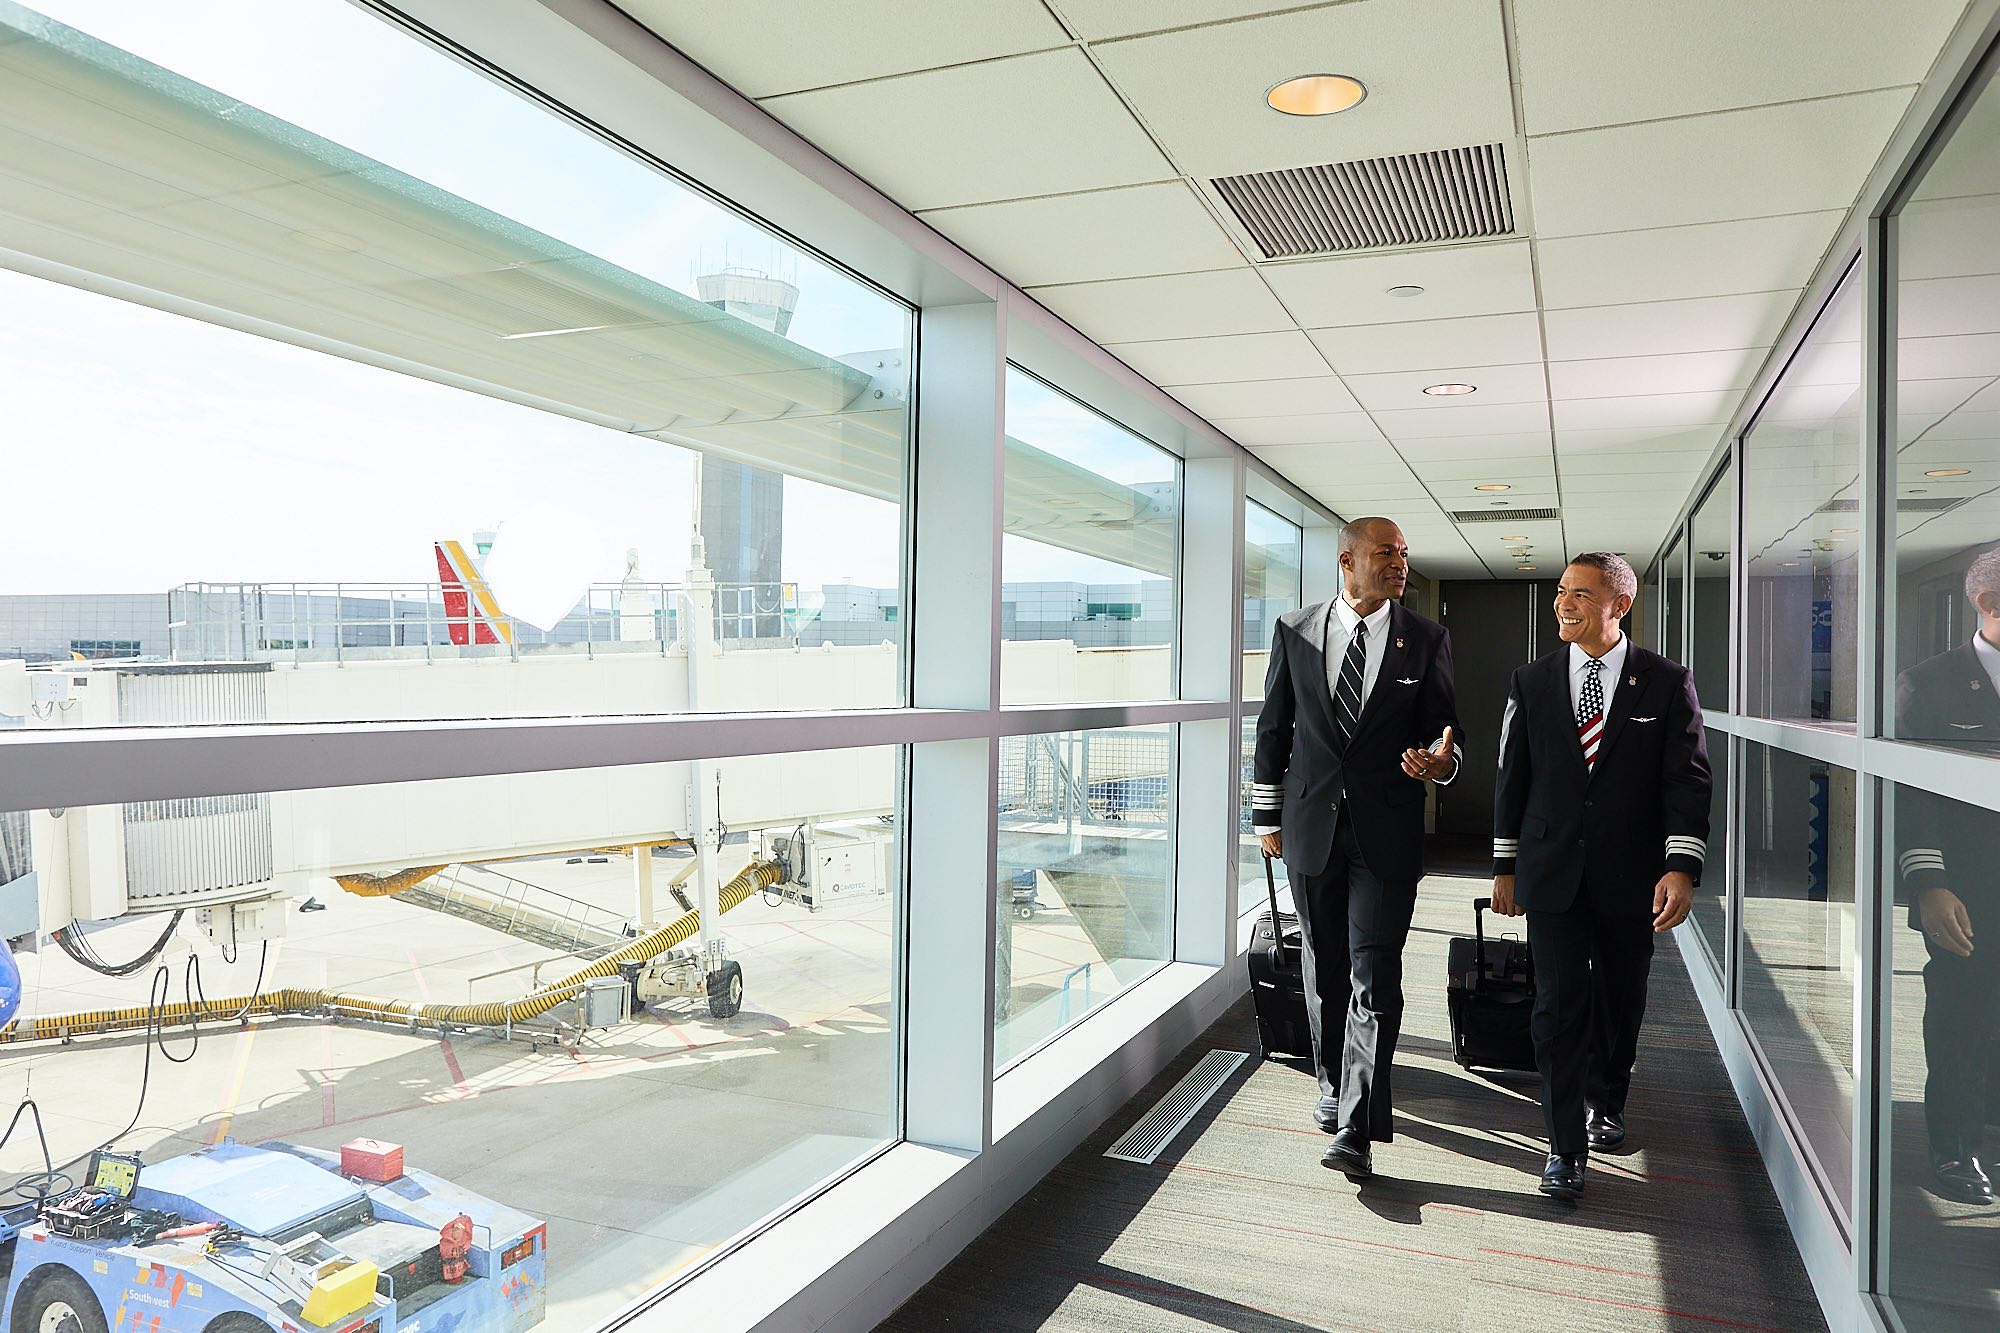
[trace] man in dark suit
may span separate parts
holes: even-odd
[[[1255,748],[1252,808],[1264,854],[1286,860],[1301,926],[1303,979],[1320,1093],[1314,1120],[1334,1137],[1322,1164],[1358,1177],[1372,1173],[1372,1143],[1392,1139],[1391,1069],[1403,1011],[1402,956],[1421,876],[1425,783],[1455,778],[1463,755],[1454,743],[1455,695],[1448,632],[1397,604],[1409,582],[1408,548],[1395,522],[1368,517],[1346,525],[1340,536],[1341,595],[1282,617],[1274,633]]]
[[[1705,853],[1712,785],[1699,706],[1689,670],[1630,642],[1618,627],[1636,597],[1637,579],[1629,563],[1612,553],[1578,555],[1565,570],[1554,601],[1563,647],[1515,671],[1503,724],[1496,796],[1493,907],[1505,916],[1526,912],[1537,985],[1532,1027],[1550,1153],[1538,1188],[1556,1198],[1580,1197],[1589,1147],[1614,1148],[1625,1138],[1624,1107],[1644,1013],[1654,934],[1674,928],[1687,916]]]
[[[1990,1102],[1991,1044],[2000,1015],[2000,923],[2000,884],[1992,865],[2000,816],[1911,786],[1898,786],[1894,809],[1899,869],[1912,925],[1925,936],[1923,1043],[1927,1068],[1924,1099],[1935,1190],[1945,1198],[1979,1207],[1994,1203],[1994,1188],[1981,1162]],[[1897,738],[2000,754],[2000,546],[1979,555],[1967,572],[1964,590],[1979,614],[1980,626],[1970,641],[1912,666],[1898,676],[1896,699]],[[1988,925],[1991,938],[1980,943],[1976,928]]]

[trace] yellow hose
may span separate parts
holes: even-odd
[[[444,864],[410,868],[384,876],[361,873],[334,876],[335,882],[347,893],[364,897],[392,896],[428,879],[445,869]]]
[[[327,1013],[408,1027],[439,1026],[499,1026],[530,1021],[576,995],[586,981],[616,975],[621,964],[646,961],[683,943],[699,931],[700,911],[694,910],[551,984],[513,1001],[455,1005],[427,1004],[318,990],[283,988],[256,996],[162,1004],[156,1011],[143,1007],[103,1009],[17,1020],[0,1031],[0,1044],[55,1039],[145,1028],[152,1013],[163,1026],[247,1018]],[[784,866],[773,862],[753,862],[719,890],[719,909],[725,913],[747,900],[756,890],[783,882]]]

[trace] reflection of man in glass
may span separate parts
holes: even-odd
[[[1988,821],[1956,802],[1907,786],[1900,788],[1896,811],[1900,874],[1910,901],[1911,925],[1924,933],[1927,953],[1923,1034],[1927,1068],[1925,1107],[1937,1192],[1954,1201],[1982,1205],[1994,1203],[1994,1188],[1980,1161],[1988,1106],[1990,1051],[2000,1006],[2000,887],[1990,866],[1995,847],[1981,834]],[[1986,749],[2000,748],[2000,546],[1979,555],[1966,574],[1965,589],[1979,616],[1979,629],[1970,642],[1930,658],[1900,674],[1897,684],[1897,733],[1900,738]]]

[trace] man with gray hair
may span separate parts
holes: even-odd
[[[1538,1188],[1551,1197],[1574,1200],[1583,1192],[1588,1150],[1617,1148],[1626,1138],[1625,1105],[1646,1004],[1654,937],[1686,920],[1705,854],[1712,783],[1696,691],[1688,669],[1631,643],[1619,628],[1637,596],[1637,577],[1628,562],[1611,552],[1576,555],[1564,572],[1553,603],[1563,647],[1515,671],[1503,723],[1495,801],[1493,908],[1504,916],[1526,913],[1536,986],[1532,1031],[1550,1151]]]
[[[1994,1187],[1982,1164],[1984,1131],[1991,1112],[1990,1044],[2000,1019],[2000,924],[2000,887],[1990,863],[2000,834],[2000,816],[1909,786],[1897,786],[1894,808],[1898,868],[1911,925],[1925,937],[1923,1044],[1927,1069],[1924,1096],[1934,1191],[1946,1199],[1979,1207],[1995,1203]],[[1898,676],[1896,696],[1897,738],[1994,754],[2000,746],[2000,546],[1978,555],[1967,571],[1963,588],[1979,619],[1969,641],[1915,664]],[[1993,938],[1981,940],[1975,931],[1985,925]]]

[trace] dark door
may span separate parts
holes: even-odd
[[[1545,582],[1449,581],[1440,586],[1440,621],[1451,635],[1458,714],[1465,733],[1466,771],[1448,786],[1437,788],[1436,831],[1440,838],[1467,842],[1482,858],[1490,848],[1499,733],[1513,670],[1558,643],[1552,607],[1553,584]]]

